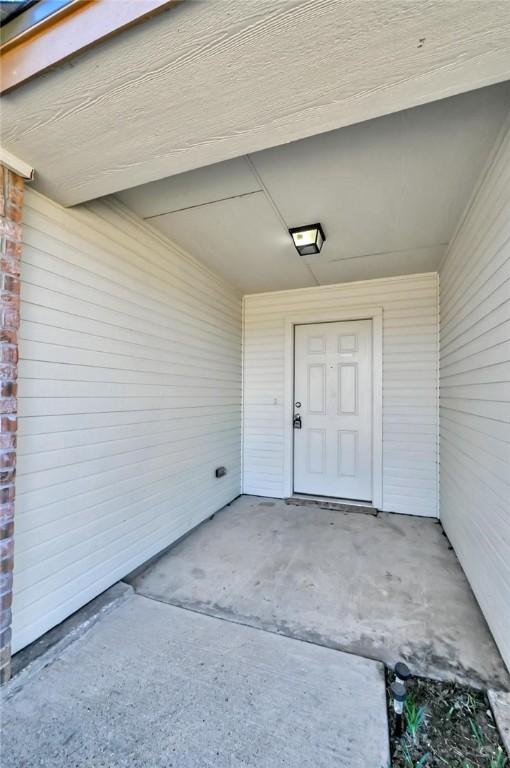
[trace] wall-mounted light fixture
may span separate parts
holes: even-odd
[[[298,253],[302,256],[310,255],[319,253],[326,238],[324,232],[320,223],[297,227],[288,229]]]

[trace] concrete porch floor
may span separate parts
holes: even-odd
[[[415,674],[505,690],[510,686],[509,676],[465,576],[438,523],[430,519],[383,513],[376,516],[286,505],[282,500],[242,496],[130,580],[137,593],[166,603],[391,664],[404,658]]]

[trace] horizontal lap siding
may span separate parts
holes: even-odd
[[[441,459],[440,488],[441,518],[508,666],[510,666],[510,133],[508,133],[491,163],[451,245],[440,274],[441,327],[440,340],[440,439]]]
[[[19,380],[19,415],[14,590],[14,650],[21,648],[220,508],[240,493],[241,301],[235,291],[113,201],[92,203],[78,210],[66,210],[36,193],[28,191],[24,215]],[[220,464],[228,467],[228,474],[218,481],[213,469]]]
[[[284,340],[285,318],[300,312],[338,310],[343,312],[349,307],[383,307],[383,508],[389,511],[430,516],[437,516],[437,387],[438,315],[437,274],[403,277],[244,297],[244,492],[279,497],[284,496]]]

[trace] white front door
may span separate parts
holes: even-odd
[[[294,433],[294,492],[368,501],[372,501],[372,320],[358,320],[295,326]]]

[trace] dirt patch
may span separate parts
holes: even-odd
[[[510,762],[505,751],[486,696],[482,691],[452,683],[445,683],[415,678],[408,681],[405,708],[404,734],[398,739],[395,735],[395,718],[389,687],[394,678],[393,673],[389,673],[387,682],[391,753],[392,757],[391,768],[510,768]]]

